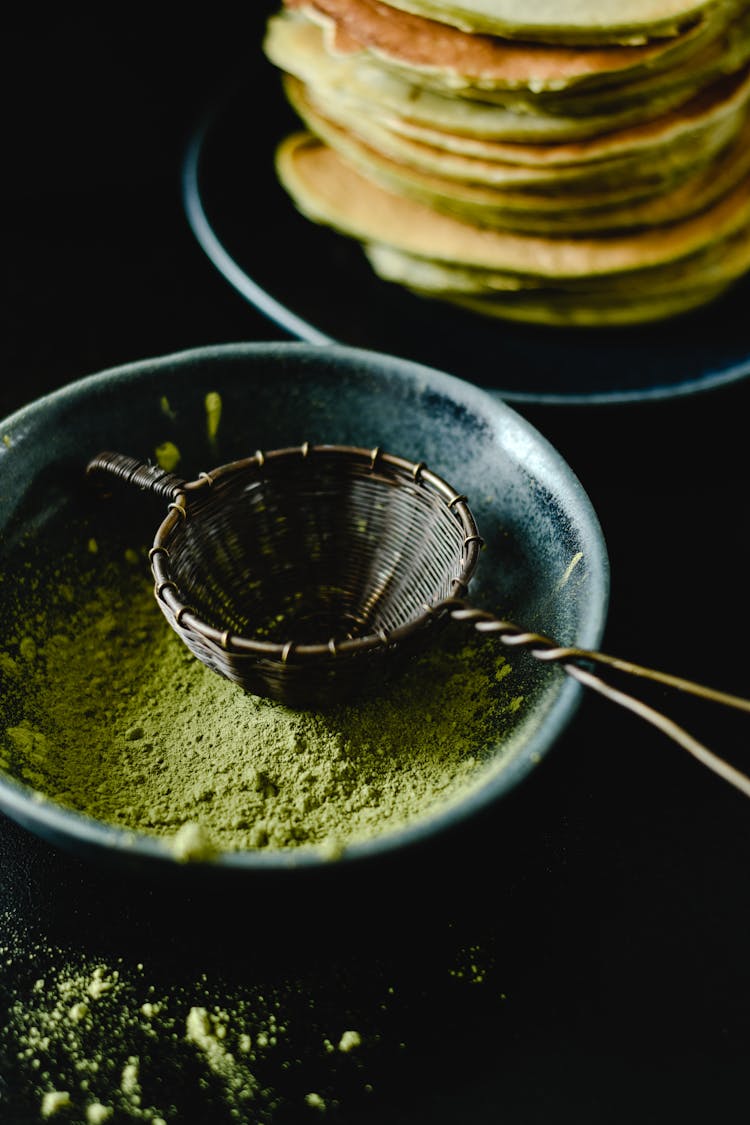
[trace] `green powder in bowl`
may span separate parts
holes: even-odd
[[[170,629],[155,603],[144,550],[130,550],[107,562],[95,541],[88,541],[88,567],[42,583],[30,570],[15,582],[13,623],[5,629],[0,668],[4,689],[0,706],[0,768],[47,798],[104,823],[166,840],[176,860],[206,859],[218,852],[312,848],[333,859],[350,845],[405,827],[440,809],[479,783],[488,746],[495,750],[523,705],[511,666],[491,646],[449,629],[439,644],[414,662],[386,693],[323,712],[300,712],[249,694],[210,671],[193,656]]]

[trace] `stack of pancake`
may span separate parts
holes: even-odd
[[[452,301],[488,315],[551,324],[597,325],[634,323],[669,316],[709,302],[750,268],[750,0],[418,0],[288,0],[268,24],[265,53],[282,72],[286,94],[306,128],[283,141],[277,152],[277,174],[299,209],[310,218],[359,240],[378,276],[420,293]]]

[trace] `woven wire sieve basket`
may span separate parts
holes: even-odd
[[[149,551],[157,601],[170,624],[200,661],[254,694],[269,696],[293,707],[322,706],[378,687],[397,666],[427,643],[446,616],[434,606],[464,594],[477,563],[481,541],[466,499],[424,465],[373,448],[308,444],[261,453],[214,469],[189,482],[119,453],[102,453],[88,464],[89,474],[109,474],[165,497],[170,504]]]
[[[156,533],[150,553],[157,602],[173,629],[204,664],[252,693],[267,696],[293,707],[320,707],[379,688],[386,677],[433,638],[436,630],[450,618],[496,637],[503,645],[524,648],[538,661],[558,664],[570,677],[655,726],[724,779],[750,797],[750,778],[721,758],[659,710],[602,679],[591,670],[597,667],[662,684],[750,714],[750,700],[603,653],[563,645],[468,603],[464,597],[478,560],[481,540],[466,498],[424,465],[376,449],[307,443],[249,457],[200,474],[191,482],[123,454],[106,452],[90,460],[87,472],[95,478],[114,477],[168,499],[168,511]]]

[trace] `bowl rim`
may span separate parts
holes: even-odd
[[[88,849],[127,861],[148,860],[155,866],[190,866],[248,872],[299,871],[352,865],[422,843],[470,819],[512,792],[541,762],[573,718],[583,695],[581,684],[566,676],[542,723],[536,725],[518,754],[461,798],[417,820],[374,837],[347,845],[339,856],[329,856],[317,845],[286,849],[221,852],[196,864],[181,864],[165,839],[102,822],[63,806],[0,772],[0,810],[22,826],[58,846]],[[349,368],[380,369],[408,381],[417,381],[481,414],[503,419],[527,454],[532,450],[536,461],[556,483],[555,495],[564,497],[566,510],[587,536],[587,596],[581,609],[576,642],[582,648],[597,648],[604,634],[609,606],[610,564],[601,524],[586,491],[569,464],[536,427],[496,395],[461,378],[417,362],[366,349],[332,343],[318,344],[301,341],[251,341],[198,346],[113,366],[72,380],[24,405],[0,421],[3,434],[24,427],[63,401],[87,398],[92,392],[134,377],[147,379],[164,370],[217,360],[270,360],[290,357],[302,360],[301,377],[309,364],[340,364]]]

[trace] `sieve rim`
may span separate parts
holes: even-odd
[[[387,632],[383,629],[336,641],[332,638],[324,643],[296,643],[290,639],[280,642],[262,640],[220,629],[209,623],[183,597],[172,571],[169,544],[182,522],[190,517],[189,498],[229,476],[255,470],[259,480],[278,463],[297,458],[310,461],[318,457],[332,458],[364,465],[372,474],[377,470],[390,472],[392,480],[383,482],[392,485],[406,481],[425,488],[439,497],[465,533],[459,572],[451,580],[452,597],[463,596],[476,569],[482,544],[477,525],[465,495],[421,461],[415,461],[384,451],[379,445],[371,448],[340,444],[313,444],[306,441],[299,445],[282,447],[268,451],[257,450],[253,455],[226,463],[208,471],[200,472],[193,481],[181,482],[155,535],[149,554],[156,599],[174,629],[182,636],[193,634],[204,644],[218,652],[278,661],[285,665],[290,661],[320,661],[340,655],[355,655],[399,645],[443,614],[441,601],[424,604],[424,610],[405,623]]]

